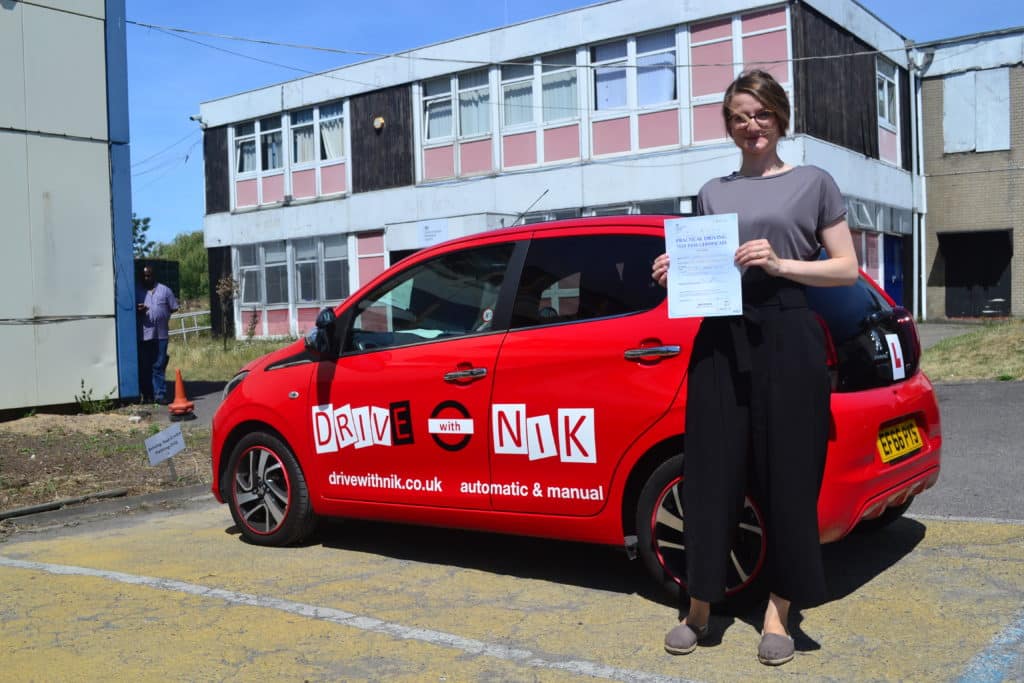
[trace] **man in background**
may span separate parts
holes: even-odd
[[[136,289],[136,309],[140,324],[140,392],[144,403],[150,400],[166,405],[170,402],[165,381],[165,373],[169,358],[167,353],[168,339],[168,325],[171,314],[178,310],[178,303],[171,289],[156,281],[152,268],[147,265],[142,270],[142,286]]]

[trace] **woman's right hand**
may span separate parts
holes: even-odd
[[[655,260],[652,267],[652,277],[660,286],[665,287],[667,286],[667,277],[669,265],[669,257],[667,253],[665,253],[658,256]]]

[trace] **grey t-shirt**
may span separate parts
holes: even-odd
[[[737,173],[708,181],[699,191],[697,213],[701,215],[732,213],[738,214],[740,245],[753,239],[766,238],[780,258],[804,260],[815,260],[821,251],[819,231],[841,219],[846,213],[844,201],[836,183],[826,171],[814,166],[804,165],[771,176],[757,177],[742,176]]]

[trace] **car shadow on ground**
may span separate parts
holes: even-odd
[[[358,520],[323,520],[307,543],[328,548],[359,551],[397,559],[471,569],[520,578],[538,579],[586,588],[638,595],[657,603],[674,607],[677,603],[649,577],[641,561],[630,561],[623,550],[614,547],[478,532]],[[823,557],[829,590],[827,602],[843,599],[897,563],[914,549],[924,537],[926,527],[918,521],[902,518],[883,530],[871,532],[856,532],[841,541],[823,546]],[[763,596],[754,594],[715,609],[725,619],[740,619],[760,630],[764,606]],[[792,617],[798,649],[817,649],[817,644],[798,629],[802,616],[796,611]]]

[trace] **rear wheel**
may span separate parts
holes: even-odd
[[[652,577],[672,595],[677,597],[681,591],[685,591],[686,548],[683,536],[684,521],[682,502],[682,473],[683,455],[672,457],[653,471],[641,492],[637,507],[637,532],[639,553]],[[749,593],[761,576],[766,550],[766,543],[762,512],[748,495],[744,502],[729,559],[726,583],[726,596],[730,598]]]
[[[227,499],[231,513],[246,540],[258,545],[283,546],[299,542],[312,531],[315,521],[304,476],[295,457],[286,444],[273,435],[262,432],[254,432],[241,439],[234,449],[228,465],[229,482]]]

